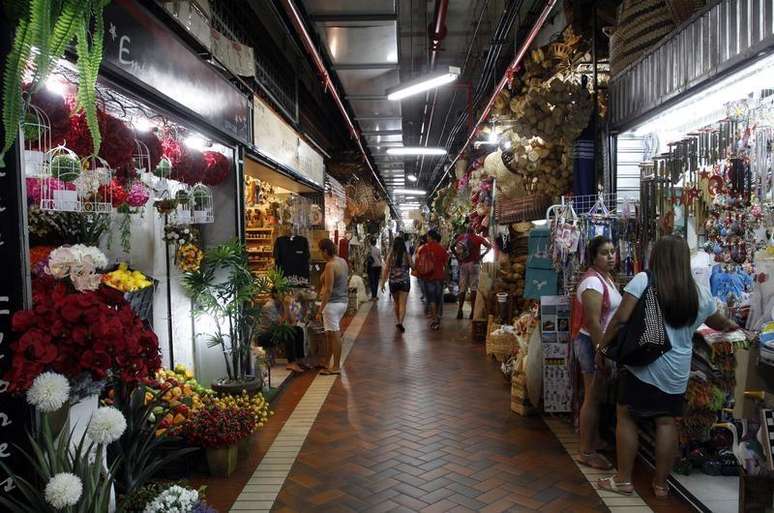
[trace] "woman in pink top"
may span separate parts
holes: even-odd
[[[574,351],[583,376],[584,388],[583,402],[580,413],[580,453],[577,460],[582,464],[599,470],[608,470],[612,468],[610,461],[597,451],[600,447],[599,428],[599,404],[607,373],[604,360],[594,349],[601,343],[605,329],[622,300],[622,296],[617,289],[613,275],[615,264],[615,248],[611,241],[604,237],[596,237],[590,241],[587,250],[587,260],[591,265],[583,276],[577,288],[576,299],[582,307],[574,310],[582,312],[582,321],[579,332],[574,340]]]

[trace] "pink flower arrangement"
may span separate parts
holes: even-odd
[[[139,181],[135,181],[132,185],[125,199],[126,203],[131,207],[141,207],[145,205],[149,199],[150,195],[147,189],[143,183]]]

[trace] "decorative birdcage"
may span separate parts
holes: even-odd
[[[79,201],[83,212],[91,213],[108,214],[112,213],[112,181],[114,173],[108,162],[98,156],[91,156],[81,161],[81,173],[75,181]]]
[[[197,183],[190,191],[192,210],[192,218],[194,224],[205,224],[214,222],[214,215],[213,198],[212,193],[209,187],[201,183]]]
[[[192,203],[193,199],[190,191],[185,185],[174,194],[175,204],[175,208],[170,214],[170,223],[175,224],[192,224],[193,221],[192,216],[193,207]]]
[[[46,153],[45,158],[41,165],[39,177],[40,183],[40,207],[44,210],[74,212],[81,212],[83,208],[77,190],[76,181],[81,173],[81,162],[76,154],[71,150],[63,146],[57,146]]]
[[[24,156],[25,172],[27,176],[41,176],[43,164],[46,160],[46,152],[50,150],[52,146],[50,120],[47,114],[42,109],[30,104],[21,125],[21,131],[23,136],[24,146]]]
[[[135,139],[135,150],[133,156],[133,162],[134,168],[137,173],[149,173],[153,171],[151,168],[151,160],[150,151],[147,145],[142,141],[138,139]]]

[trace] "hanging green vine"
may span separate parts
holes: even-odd
[[[0,167],[4,167],[5,154],[17,139],[20,124],[24,118],[27,108],[23,94],[23,79],[27,68],[31,71],[30,93],[37,91],[48,77],[54,63],[63,56],[66,49],[72,42],[76,41],[77,67],[80,74],[77,98],[78,109],[85,109],[88,124],[93,140],[94,154],[98,153],[101,141],[96,112],[96,82],[103,53],[104,23],[103,10],[110,0],[16,0],[7,2],[7,11],[18,15],[13,44],[6,61],[3,79],[3,107],[2,118],[5,135],[0,156]],[[31,61],[33,47],[37,53]]]

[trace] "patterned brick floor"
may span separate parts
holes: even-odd
[[[544,423],[539,418],[522,418],[510,412],[508,388],[496,367],[483,356],[481,347],[470,344],[469,322],[446,318],[440,332],[428,331],[417,297],[412,297],[404,336],[397,335],[389,304],[383,301],[372,310],[347,361],[345,375],[335,383],[306,440],[272,509],[276,513],[347,512],[389,513],[408,512],[567,512],[588,513],[609,511]]]

